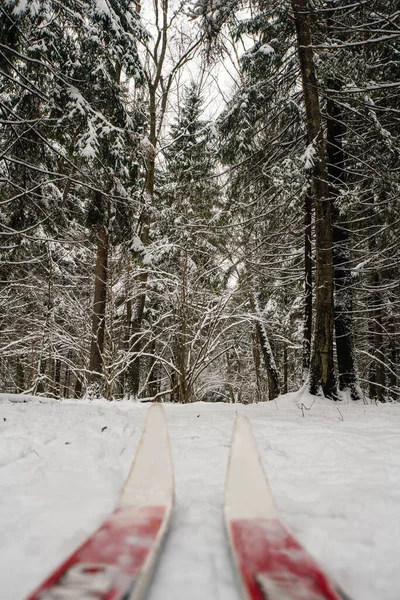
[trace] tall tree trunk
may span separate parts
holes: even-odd
[[[398,380],[397,374],[398,364],[398,354],[397,345],[396,326],[393,314],[392,316],[391,314],[387,328],[389,336],[389,349],[388,347],[389,361],[390,369],[388,373],[388,382],[390,389],[390,394],[393,399],[397,400],[399,399]]]
[[[92,323],[92,337],[90,353],[89,376],[89,382],[88,393],[92,398],[102,394],[103,369],[103,357],[105,333],[105,321],[107,286],[108,264],[108,253],[109,247],[108,232],[105,225],[100,225],[97,232],[98,238],[97,255],[95,271],[95,284]]]
[[[17,357],[16,366],[16,387],[17,393],[22,393],[24,390],[24,384],[25,378],[24,369],[21,361],[19,356]]]
[[[352,400],[361,400],[361,395],[355,358],[352,311],[353,306],[351,273],[349,266],[349,237],[347,229],[341,225],[337,204],[337,200],[340,188],[343,186],[345,177],[345,164],[343,146],[344,127],[342,110],[330,95],[327,100],[327,148],[328,174],[332,204],[333,234],[333,257],[335,292],[334,305],[334,317],[337,359],[339,374],[339,388],[344,391],[349,390]],[[338,85],[336,81],[331,81],[328,86],[334,90]]]
[[[302,366],[303,372],[302,377],[303,383],[307,380],[310,367],[312,332],[312,245],[311,241],[312,233],[312,200],[311,189],[305,194],[304,205],[304,224],[305,228],[304,239],[304,274],[305,278],[304,299],[304,316],[303,339],[303,355]]]
[[[153,397],[158,393],[159,389],[158,380],[158,374],[157,363],[155,354],[156,350],[156,342],[154,338],[150,345],[149,352],[151,355],[149,362],[149,371],[146,396]]]
[[[76,379],[74,389],[74,398],[78,398],[81,396],[82,390],[82,379],[81,381],[80,377],[76,377]]]
[[[70,365],[69,363],[73,361],[73,354],[72,350],[69,350],[67,354],[67,361],[65,365],[64,381],[63,388],[63,392],[62,394],[64,398],[68,398],[70,393],[71,372]]]
[[[292,0],[297,35],[298,49],[307,122],[308,143],[313,146],[314,166],[313,181],[315,209],[316,267],[315,324],[315,330],[313,348],[310,368],[309,389],[312,394],[316,394],[322,391],[326,397],[337,398],[334,370],[333,346],[334,307],[333,302],[333,276],[331,206],[328,195],[326,162],[325,157],[325,146],[313,53],[308,0]]]
[[[271,346],[264,326],[258,322],[257,327],[260,343],[268,378],[269,400],[272,400],[279,396],[280,392],[279,378],[277,369]]]
[[[369,375],[369,394],[372,399],[376,399],[382,402],[386,402],[386,382],[385,365],[384,342],[384,332],[382,316],[382,310],[383,302],[382,295],[380,291],[380,278],[379,273],[375,272],[372,277],[372,283],[373,291],[370,305],[371,309],[369,333],[370,348],[370,352],[374,357],[375,360],[371,363]]]
[[[279,376],[274,355],[266,329],[262,321],[262,317],[257,295],[256,293],[251,293],[249,300],[251,309],[257,318],[256,323],[256,336],[259,341],[267,373],[268,383],[268,392],[269,400],[272,400],[279,396],[280,392]]]
[[[283,355],[283,394],[287,394],[288,392],[288,376],[289,372],[288,367],[288,346],[286,342],[284,342]]]
[[[261,344],[259,338],[259,333],[256,327],[252,333],[252,351],[255,370],[256,386],[257,398],[257,402],[260,402],[262,398],[261,387],[261,383],[260,368],[261,364],[260,355],[260,348]]]
[[[143,208],[140,223],[139,237],[144,247],[148,245],[149,241],[151,220],[150,217],[151,207],[153,202],[155,179],[155,155],[157,139],[156,129],[157,125],[156,112],[156,90],[154,86],[149,85],[150,119],[150,133],[149,140],[150,144],[147,150],[146,165],[146,177],[143,195]],[[133,359],[128,369],[127,378],[127,387],[129,395],[137,397],[139,391],[140,381],[140,373],[141,327],[145,305],[146,291],[148,279],[148,269],[142,271],[137,279],[139,286],[139,294],[135,304],[132,317],[131,334]]]
[[[53,380],[52,384],[53,392],[56,397],[60,397],[60,391],[61,369],[61,360],[58,358],[54,358],[54,365]]]
[[[47,362],[47,360],[42,357],[40,357],[38,366],[36,382],[33,393],[36,395],[43,394],[45,390],[45,385]]]

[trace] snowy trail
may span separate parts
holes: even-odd
[[[276,501],[283,516],[295,535],[355,600],[398,600],[400,596],[400,573],[398,567],[400,556],[400,405],[349,405],[341,403],[338,410],[334,403],[318,401],[308,410],[301,411],[296,404],[297,397],[292,393],[274,402],[248,406],[198,403],[186,406],[166,405],[175,468],[176,506],[164,552],[148,596],[149,600],[205,600],[239,600],[224,533],[221,506],[232,428],[236,414],[249,416]],[[148,408],[143,404],[70,401],[54,402],[34,400],[27,403],[10,403],[5,395],[0,395],[0,562],[1,597],[5,600],[21,600],[90,533],[96,528],[114,507],[135,453]]]

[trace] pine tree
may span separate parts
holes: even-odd
[[[212,297],[218,290],[221,274],[218,264],[218,246],[221,240],[212,227],[218,224],[220,200],[218,187],[215,177],[215,152],[212,148],[212,135],[210,123],[202,119],[202,99],[194,81],[186,89],[180,112],[176,121],[171,128],[171,141],[165,150],[166,166],[166,183],[160,192],[160,201],[162,205],[161,219],[165,222],[162,230],[173,250],[169,254],[169,272],[175,274],[178,284],[174,305],[174,338],[172,342],[173,356],[176,372],[173,378],[173,391],[172,396],[175,401],[188,402],[194,400],[194,384],[197,373],[195,367],[202,338],[195,326],[197,319],[201,318],[200,311],[208,293]],[[196,335],[199,339],[197,344],[193,345]]]

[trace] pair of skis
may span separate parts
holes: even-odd
[[[141,600],[145,596],[169,523],[174,501],[174,483],[171,453],[164,410],[160,404],[153,404],[149,411],[145,428],[130,472],[116,509],[97,531],[64,562],[27,600]],[[246,600],[346,600],[346,596],[340,592],[309,555],[286,529],[279,517],[260,459],[248,420],[238,416],[235,424],[226,483],[224,512],[229,541]]]

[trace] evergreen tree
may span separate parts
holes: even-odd
[[[10,2],[0,15],[0,33],[3,44],[1,57],[6,83],[2,90],[1,109],[5,126],[2,136],[2,164],[3,183],[1,193],[5,208],[2,215],[3,226],[8,233],[5,254],[8,264],[2,278],[11,296],[18,289],[10,283],[11,264],[26,264],[28,274],[32,275],[29,265],[36,255],[38,281],[30,283],[30,287],[47,285],[50,276],[47,239],[58,240],[85,236],[84,229],[88,225],[101,246],[106,249],[110,235],[113,240],[130,237],[135,210],[134,195],[137,184],[137,163],[131,159],[135,152],[135,126],[127,110],[129,79],[139,81],[142,74],[136,47],[137,39],[143,34],[134,3],[123,0],[101,6],[92,0],[83,3],[72,0],[62,4],[48,0],[37,2]],[[96,365],[91,361],[91,371],[101,376],[101,339],[104,335],[104,306],[95,299],[93,317],[94,350],[98,350]],[[102,282],[104,299],[105,276],[96,276],[96,285]],[[52,349],[48,344],[43,354],[51,361]],[[64,356],[66,370],[71,359]],[[40,374],[44,363],[40,359],[38,369]],[[82,374],[87,365],[80,364]]]
[[[186,90],[181,109],[176,121],[171,127],[171,141],[165,149],[166,169],[166,183],[160,191],[161,213],[161,231],[171,248],[168,257],[168,272],[175,276],[174,315],[172,349],[172,359],[176,369],[173,375],[172,396],[175,401],[188,402],[194,400],[194,384],[198,375],[198,368],[203,365],[198,363],[198,354],[204,339],[197,329],[210,302],[216,302],[221,282],[220,256],[219,246],[221,242],[220,236],[214,229],[220,221],[219,215],[221,206],[220,191],[216,182],[215,163],[215,154],[210,123],[202,119],[202,99],[193,81]]]

